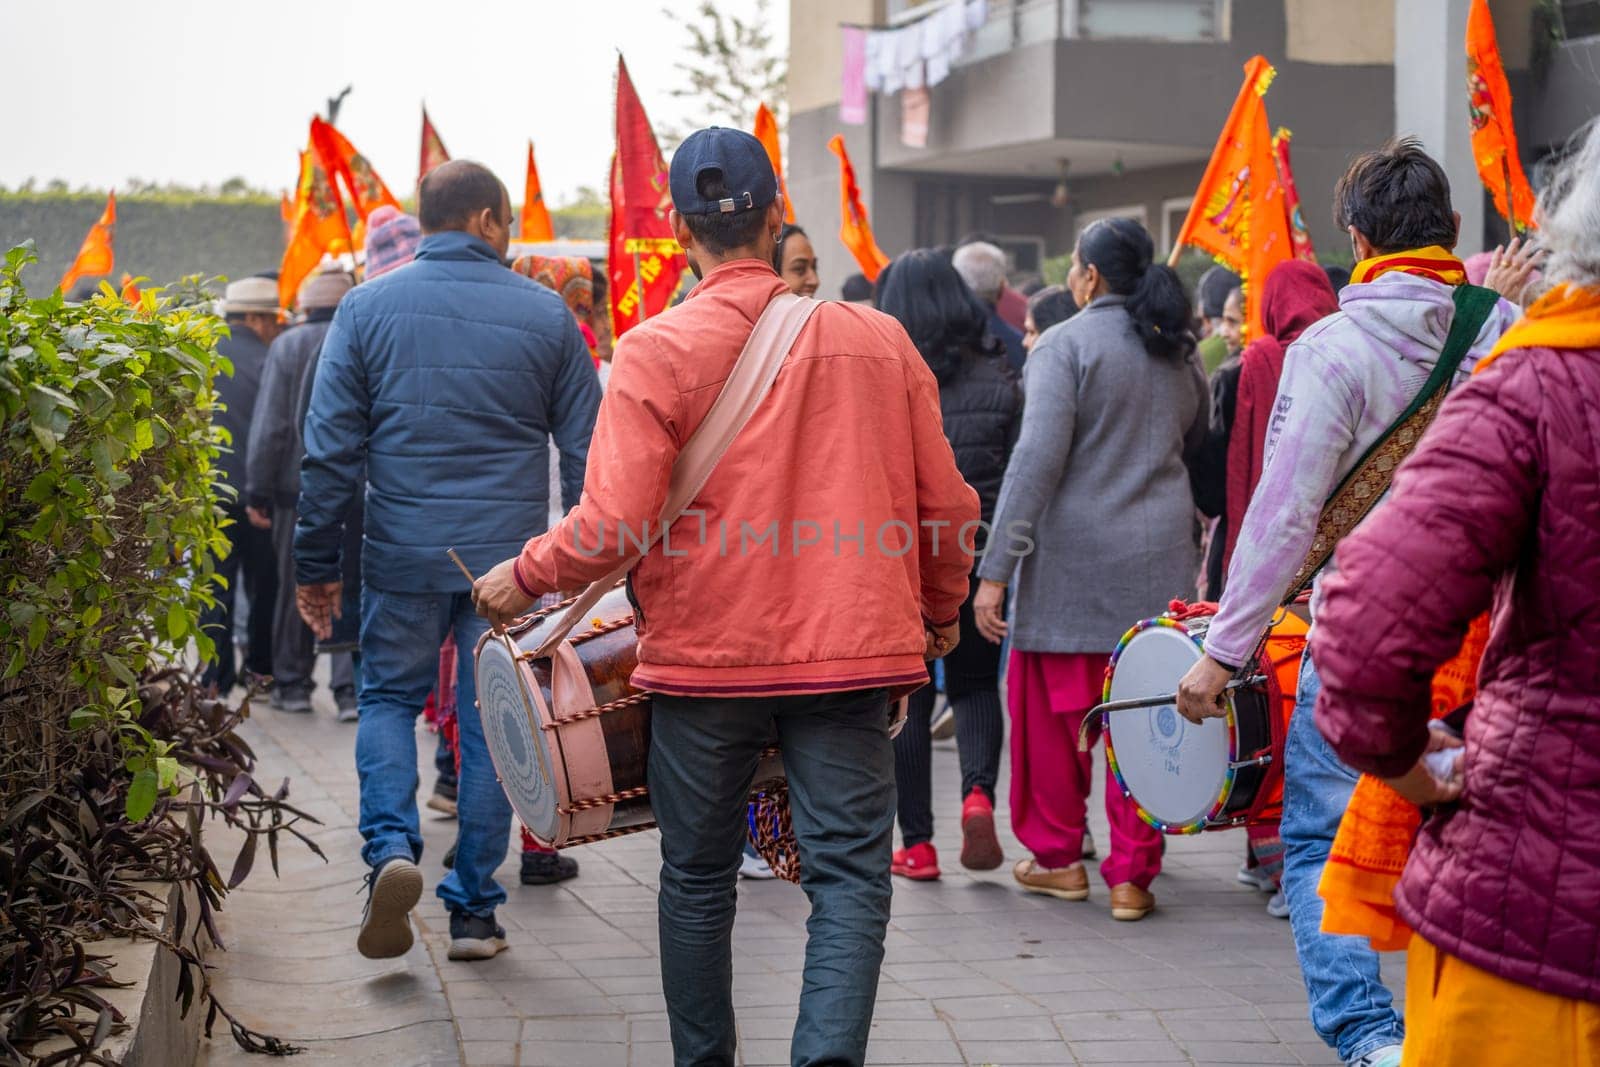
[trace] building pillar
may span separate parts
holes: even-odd
[[[1395,0],[1395,133],[1419,137],[1427,151],[1441,163],[1450,181],[1455,208],[1462,216],[1457,253],[1463,257],[1483,250],[1484,196],[1472,153],[1466,82],[1465,34],[1469,5],[1458,0]]]

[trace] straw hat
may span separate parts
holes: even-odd
[[[279,310],[278,287],[276,280],[263,277],[248,277],[230,283],[226,288],[222,303],[223,314],[228,315],[257,313],[264,314],[277,314]]]

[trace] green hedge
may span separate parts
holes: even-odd
[[[234,278],[277,268],[283,254],[284,234],[278,204],[265,200],[119,197],[115,243],[117,279],[124,271],[162,284],[194,274]],[[106,198],[101,194],[40,194],[0,193],[0,248],[34,240],[40,264],[26,273],[26,284],[31,294],[42,295],[55,285],[71,263],[86,233],[102,212]]]
[[[162,284],[194,274],[235,278],[278,268],[285,238],[278,202],[254,198],[210,199],[169,195],[118,197],[115,282],[124,271]],[[104,209],[105,194],[0,192],[0,249],[34,240],[39,262],[25,277],[29,293],[43,296],[57,283],[75,257],[83,238]],[[558,237],[604,239],[608,216],[604,208],[574,207],[551,212]]]

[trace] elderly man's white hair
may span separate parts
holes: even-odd
[[[1582,287],[1600,286],[1600,118],[1588,124],[1582,147],[1561,165],[1539,201],[1540,219],[1539,240],[1549,253],[1544,269],[1546,280],[1552,284],[1568,283]]]
[[[962,246],[955,251],[952,260],[953,266],[973,292],[985,303],[993,304],[997,301],[1006,283],[1006,254],[997,246],[983,242],[974,242]]]

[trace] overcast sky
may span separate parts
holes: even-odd
[[[6,133],[0,151],[0,183],[13,188],[28,178],[102,187],[140,179],[214,185],[236,175],[269,190],[292,188],[310,117],[341,87],[353,83],[338,124],[400,197],[410,192],[416,179],[422,102],[453,157],[478,159],[492,167],[520,199],[527,138],[533,137],[546,198],[558,204],[582,184],[604,189],[612,142],[612,90],[617,51],[621,51],[656,129],[694,117],[692,103],[671,96],[687,35],[661,12],[665,0],[244,0],[0,0],[0,68],[7,88]],[[775,36],[787,44],[787,2],[772,3]],[[723,10],[747,15],[753,0],[718,0]],[[691,0],[671,0],[675,10],[690,11]]]

